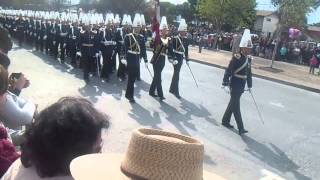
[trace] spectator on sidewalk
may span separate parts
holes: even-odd
[[[101,152],[102,139],[101,136],[103,128],[108,128],[109,124],[108,118],[94,108],[92,103],[85,99],[69,97],[65,97],[45,109],[36,117],[35,122],[28,127],[25,134],[25,141],[21,148],[21,158],[16,160],[7,171],[2,180],[47,180],[51,179],[58,180],[72,180],[69,168],[69,165],[72,159],[82,155]]]
[[[8,91],[9,80],[8,79],[8,73],[6,69],[2,66],[0,64],[0,116],[3,124],[7,127],[11,129],[17,130],[21,129],[22,126],[30,124],[36,111],[36,107],[34,103],[25,100],[9,92]]]
[[[314,74],[315,68],[319,68],[319,62],[314,54],[313,56],[310,60],[310,67],[309,74],[315,75]]]
[[[288,50],[285,45],[283,45],[280,50],[281,61],[284,61],[285,63],[287,56]]]
[[[15,147],[9,139],[9,137],[6,129],[0,122],[0,178],[1,178],[14,161],[20,157],[20,154],[16,151]]]

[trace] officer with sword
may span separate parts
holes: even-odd
[[[179,34],[177,36],[173,36],[172,39],[171,47],[168,49],[171,49],[175,60],[173,62],[174,68],[174,72],[171,83],[169,92],[176,96],[178,99],[182,99],[181,98],[179,91],[179,80],[180,72],[183,62],[184,57],[186,60],[187,65],[189,66],[188,49],[188,40],[186,37],[187,29],[187,25],[185,19],[181,19],[178,29]]]
[[[130,103],[135,103],[134,96],[134,82],[137,80],[140,63],[140,58],[144,59],[145,63],[147,63],[147,56],[144,38],[139,34],[142,25],[141,24],[140,14],[136,14],[133,22],[132,26],[134,30],[133,33],[130,33],[125,36],[125,40],[124,41],[126,56],[128,72],[128,82],[125,97],[128,99]],[[128,22],[132,21],[131,20],[130,16],[128,16]]]
[[[240,108],[240,96],[244,93],[246,84],[247,84],[249,93],[251,93],[252,84],[251,61],[252,59],[250,55],[253,44],[252,45],[250,30],[246,29],[244,32],[240,42],[240,52],[234,54],[232,59],[230,62],[228,67],[225,72],[222,84],[224,88],[229,87],[230,91],[231,98],[222,120],[222,125],[228,128],[232,129],[234,128],[230,123],[231,118],[232,114],[233,114],[237,124],[239,135],[241,135],[249,132],[244,128]]]

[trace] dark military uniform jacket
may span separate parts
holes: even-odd
[[[126,34],[124,42],[126,55],[130,54],[139,55],[141,59],[142,57],[146,63],[147,61],[147,56],[145,43],[144,36],[140,34],[132,33]],[[129,61],[128,58],[127,61]]]
[[[99,40],[97,35],[97,31],[95,30],[91,31],[82,31],[80,32],[79,45],[82,56],[89,57],[94,57],[96,53],[98,53]]]
[[[231,92],[232,93],[243,93],[245,88],[246,83],[248,83],[248,87],[250,88],[252,87],[252,83],[251,62],[251,57],[245,57],[244,55],[240,54],[235,54],[233,58],[230,62],[228,67],[225,72],[223,80],[223,85],[226,86],[230,86]]]
[[[175,36],[173,37],[172,38],[172,43],[170,43],[171,48],[169,49],[172,49],[172,53],[177,53],[175,54],[183,55],[186,59],[188,62],[188,45],[189,47],[188,39],[186,38],[184,38],[180,36]]]

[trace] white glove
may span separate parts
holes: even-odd
[[[99,56],[102,56],[102,52],[100,50],[99,52]]]
[[[46,34],[43,38],[45,41],[47,38]]]
[[[127,65],[127,61],[125,59],[121,59],[121,63],[125,65],[126,67]]]
[[[95,56],[97,59],[99,57],[99,53],[96,53]]]
[[[82,55],[80,51],[79,50],[76,54],[76,55],[81,57]]]
[[[230,94],[230,88],[227,86],[222,86],[222,89],[228,94]]]
[[[176,61],[175,59],[173,62],[173,65],[177,65],[178,63],[177,59]]]

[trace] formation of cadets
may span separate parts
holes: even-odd
[[[24,43],[34,46],[37,51],[47,53],[64,64],[67,56],[71,59],[71,65],[82,68],[84,80],[88,83],[90,80],[90,74],[94,76],[98,76],[108,82],[111,74],[117,71],[118,78],[122,81],[127,80],[127,87],[125,96],[131,103],[135,103],[134,94],[134,84],[136,80],[140,81],[140,63],[142,59],[145,63],[145,65],[148,69],[148,59],[146,49],[146,39],[145,35],[146,27],[145,17],[141,14],[135,14],[133,21],[130,15],[125,14],[122,18],[118,15],[111,13],[104,14],[79,12],[77,13],[65,12],[18,10],[0,10],[0,23],[9,30],[11,35],[14,35],[21,47]],[[154,72],[153,79],[149,93],[152,97],[157,97],[161,100],[165,99],[162,88],[161,81],[161,73],[165,65],[165,61],[167,58],[174,67],[174,72],[169,92],[181,99],[179,91],[179,76],[181,67],[185,58],[188,63],[188,41],[186,37],[187,27],[185,20],[181,20],[178,30],[178,34],[169,37],[170,32],[167,22],[166,17],[162,17],[160,25],[160,31],[161,37],[159,43],[155,45],[153,57],[151,59]]]

